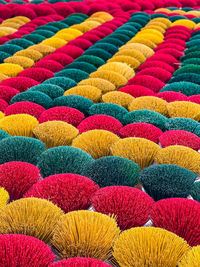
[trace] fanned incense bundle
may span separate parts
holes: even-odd
[[[145,193],[135,188],[124,186],[108,186],[110,187],[105,187],[95,192],[91,199],[92,205],[95,211],[103,213],[108,215],[113,213],[116,217],[117,222],[122,231],[133,227],[142,226],[147,222],[149,218],[149,214],[153,204],[154,203],[151,197],[150,197]]]
[[[200,136],[200,131],[198,131],[198,127],[199,125],[197,121],[191,119],[183,118],[171,118],[169,119],[168,119],[165,125],[166,126],[166,130],[170,131],[171,130],[182,130],[190,132],[196,134],[199,138]]]
[[[97,129],[101,129],[112,132],[113,133],[119,135],[119,132],[122,127],[122,124],[118,120],[111,116],[105,115],[92,115],[94,116],[90,116],[85,119],[79,124],[77,128],[79,131],[79,133],[81,133],[92,130]]]
[[[115,87],[117,89],[127,84],[127,79],[122,75],[111,70],[107,71],[109,70],[97,70],[97,71],[91,74],[90,75],[91,78],[98,78],[103,79],[112,83]]]
[[[149,167],[144,169],[139,175],[139,179],[146,192],[156,201],[160,199],[166,198],[179,197],[186,198],[190,193],[194,184],[195,180],[198,176],[196,174],[184,168],[174,165],[160,164],[162,165],[153,165]]]
[[[1,87],[3,84],[4,88],[6,85],[6,87],[10,87],[14,88],[19,91],[22,92],[26,91],[29,87],[35,86],[39,84],[38,82],[33,79],[32,79],[28,77],[13,77],[8,79],[7,79],[3,81],[2,80]],[[13,97],[15,95],[14,93]]]
[[[116,104],[110,103],[99,103],[92,105],[89,109],[89,113],[91,116],[94,115],[98,115],[98,114],[111,116],[118,120],[119,120],[123,125],[125,121],[124,118],[126,114],[129,114],[127,110],[124,108]]]
[[[16,64],[6,63],[2,63],[4,64],[0,64],[0,73],[4,74],[10,77],[14,77],[18,75],[19,73],[23,71],[23,69],[20,65]]]
[[[84,118],[84,114],[80,112],[80,111],[76,109],[71,107],[66,107],[63,106],[59,107],[55,107],[44,111],[39,118],[39,122],[42,123],[50,121],[62,121],[70,124],[76,127],[76,126],[80,124],[80,123]]]
[[[138,66],[139,68],[140,63],[137,59],[130,56],[122,55],[117,55],[113,57],[107,61],[108,63],[117,62],[123,63],[128,65],[133,69],[137,69]]]
[[[13,57],[9,57],[4,60],[5,63],[9,63],[16,64],[22,67],[23,69],[30,68],[34,65],[34,61],[31,59],[26,57],[20,56],[11,56]]]
[[[0,165],[0,186],[4,187],[8,192],[10,196],[10,200],[12,201],[21,198],[25,192],[26,193],[31,187],[31,186],[39,181],[40,175],[39,169],[35,166],[29,163],[25,162],[16,161],[12,161],[12,162],[5,163]]]
[[[90,205],[90,197],[98,190],[98,186],[93,181],[86,177],[75,174],[65,173],[67,174],[60,174],[54,175],[47,177],[41,181],[33,185],[30,189],[23,197],[34,197],[41,198],[49,200],[62,209],[65,213],[75,210],[88,209]],[[73,200],[76,199],[76,201]]]
[[[33,79],[41,83],[42,82],[53,77],[54,75],[55,74],[51,71],[44,68],[34,67],[36,68],[32,68],[26,69],[24,70],[19,73],[19,77],[28,77]]]
[[[47,95],[51,98],[54,99],[63,95],[64,91],[60,86],[49,84],[41,84],[34,86],[29,89],[28,91],[30,92],[30,91],[34,92],[36,91],[41,92]],[[53,63],[55,64],[54,61]],[[52,66],[52,63],[51,64]]]
[[[72,88],[64,92],[64,95],[79,95],[87,98],[94,102],[99,102],[99,101],[101,97],[101,90],[94,86],[88,85],[84,85],[80,86],[81,85],[73,87]]]
[[[200,220],[199,222],[199,211],[200,203],[196,201],[190,199],[178,198],[173,198],[169,199],[164,199],[156,202],[153,207],[150,216],[154,226],[158,227],[163,228],[174,233],[183,238],[187,241],[190,246],[195,246],[200,244],[199,237],[200,234],[199,229]]]
[[[11,233],[16,234],[22,234],[32,236],[37,238],[41,240],[46,243],[49,243],[52,237],[54,228],[57,222],[61,217],[63,215],[63,211],[51,202],[47,200],[35,198],[23,198],[25,199],[20,199],[12,202],[6,206],[1,210],[0,227],[0,231],[1,235],[3,234],[7,234]]]
[[[115,89],[115,85],[111,82],[109,80],[98,77],[94,78],[92,78],[86,79],[78,83],[78,85],[89,85],[94,86],[101,90],[103,94],[104,93],[111,91],[114,91]]]
[[[64,95],[66,96],[59,97],[55,99],[53,104],[55,108],[56,106],[63,107],[69,107],[75,109],[83,113],[81,116],[79,116],[83,118],[83,114],[88,117],[89,110],[90,108],[94,103],[90,100],[88,98],[77,95]]]
[[[56,72],[60,71],[64,68],[63,67],[60,63],[53,60],[46,60],[44,57],[44,59],[40,61],[35,64],[35,67],[38,67],[46,69],[51,71],[55,73]]]
[[[19,234],[4,234],[0,236],[0,266],[9,267],[13,267],[18,265],[15,264],[19,263],[21,267],[27,267],[25,266],[36,267],[45,267],[49,266],[49,264],[53,263],[55,257],[50,248],[46,244],[39,240],[33,237]]]
[[[94,160],[89,154],[82,150],[74,147],[63,146],[59,146],[57,147],[51,148],[41,153],[37,160],[37,165],[40,170],[41,173],[44,178],[51,175],[63,173],[73,173],[82,175],[84,171]]]
[[[197,152],[200,148],[200,138],[194,134],[183,130],[174,130],[170,131],[167,131],[160,136],[159,139],[160,143],[163,148],[172,145],[180,145],[192,148],[193,150],[197,150]]]
[[[45,145],[40,141],[32,138],[19,136],[10,138],[12,137],[5,138],[0,141],[0,164],[13,161],[21,161],[30,163],[36,165],[39,155],[44,151]]]
[[[132,123],[127,125],[120,129],[119,133],[122,138],[133,137],[137,137],[144,138],[148,140],[152,141],[158,144],[159,140],[159,138],[163,133],[159,128],[149,123],[142,123],[137,122],[139,123]]]
[[[115,243],[113,249],[113,256],[122,267],[129,266],[141,267],[154,266],[156,267],[161,266],[163,267],[168,266],[176,267],[179,262],[184,256],[184,254],[190,250],[190,248],[186,241],[173,233],[167,231],[159,228],[149,227],[137,227],[125,231],[121,234]]]
[[[112,251],[112,247],[114,243],[120,232],[116,222],[113,218],[103,214],[95,212],[87,211],[74,211],[66,214],[61,217],[55,229],[52,242],[53,246],[57,249],[61,258],[80,257],[85,257],[85,256],[97,259],[106,260],[111,256]]]
[[[135,74],[134,70],[131,67],[124,63],[116,62],[111,62],[109,63],[108,63],[98,68],[100,69],[97,70],[111,70],[118,73],[122,75],[127,79],[131,79]]]
[[[128,107],[132,102],[134,99],[134,97],[126,93],[118,91],[113,91],[115,92],[109,92],[103,95],[102,98],[102,102],[107,103],[111,103],[119,105],[127,109],[128,109]]]
[[[33,131],[33,132],[37,139],[41,141],[46,144],[47,149],[52,147],[69,145],[71,144],[73,139],[78,135],[79,131],[73,126],[65,122],[61,121],[49,121],[42,123],[35,127]]]
[[[168,114],[167,106],[167,102],[166,101],[156,97],[152,96],[142,96],[144,97],[139,97],[133,100],[129,105],[129,111],[141,110],[145,109],[157,112],[165,116],[169,115]]]
[[[90,154],[93,158],[97,159],[104,156],[108,156],[111,154],[110,151],[110,147],[111,145],[119,140],[118,136],[108,131],[104,130],[92,130],[85,132],[80,135],[73,140],[72,145],[72,146],[80,149]]]
[[[159,153],[161,149],[158,145],[153,142],[143,138],[131,137],[127,138],[125,138],[118,141],[111,145],[110,149],[113,156],[117,156],[124,157],[130,159],[139,165],[140,169],[147,167],[152,164],[157,154],[159,154]]]
[[[155,157],[155,161],[159,164],[171,164],[179,166],[187,169],[199,175],[200,171],[200,156],[198,152],[190,148],[179,145],[172,145],[160,150]]]
[[[195,103],[183,101],[176,101],[171,103],[170,102],[167,106],[167,109],[170,117],[183,117],[191,119],[198,121],[200,120],[200,105],[199,105]]]
[[[28,92],[23,92],[19,94],[16,95],[11,99],[10,104],[13,104],[19,102],[26,101],[35,103],[39,105],[40,105],[46,109],[50,108],[51,107],[53,103],[51,98],[47,95],[41,92],[35,91],[37,92],[26,91]]]
[[[35,49],[30,48],[28,49],[22,50],[15,53],[15,56],[23,56],[31,59],[35,62],[41,59],[42,59],[43,56],[41,52],[40,54],[40,52],[35,50]]]
[[[36,118],[37,120],[40,116],[42,112],[43,113],[45,110],[42,106],[38,105],[38,104],[27,101],[21,101],[23,102],[18,102],[13,104],[6,107],[4,112],[5,116],[20,114],[27,114],[32,116]]]
[[[134,162],[130,160],[123,157],[109,156],[107,157],[103,157],[94,161],[83,171],[83,175],[84,175],[90,178],[94,181],[101,187],[117,185],[130,186],[134,187],[138,182],[138,177],[140,170],[138,165]]]
[[[30,115],[26,114],[17,114],[15,115],[10,115],[0,120],[0,129],[3,130],[9,134],[15,136],[20,136],[33,137],[33,130],[38,124],[38,122],[36,118]]]

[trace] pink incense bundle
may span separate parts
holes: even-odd
[[[138,98],[136,97],[145,96],[154,96],[155,94],[152,90],[146,87],[138,85],[128,85],[123,87],[118,90],[119,91],[132,95],[132,96]]]
[[[18,77],[27,77],[35,80],[36,81],[40,82],[41,83],[46,80],[51,78],[54,77],[54,73],[51,71],[44,68],[36,67],[32,68],[26,69],[19,73]]]
[[[2,85],[11,87],[21,92],[23,92],[30,88],[31,87],[35,86],[39,84],[40,83],[35,80],[27,77],[11,77],[13,78],[6,79],[1,82],[1,87]]]
[[[133,227],[137,227],[145,225],[149,218],[149,214],[151,209],[154,202],[152,198],[149,195],[138,189],[126,186],[109,186],[100,189],[92,196],[91,201],[93,207],[95,211],[103,213],[107,215],[111,214],[115,215],[118,224],[122,231]]]
[[[84,114],[82,113],[78,110],[70,107],[66,107],[62,106],[63,107],[54,107],[44,111],[39,118],[39,122],[42,123],[48,121],[53,121],[57,120],[66,122],[76,127],[76,126],[80,124],[80,123],[84,118]]]
[[[137,75],[128,81],[128,85],[140,85],[148,88],[152,90],[156,93],[160,91],[165,85],[165,83],[164,83],[160,80],[159,79],[149,75]]]
[[[162,147],[164,148],[168,146],[176,145],[180,145],[188,147],[198,151],[200,148],[200,138],[196,135],[190,132],[189,132],[182,130],[170,130],[172,131],[167,131],[162,134],[159,138],[159,141]]]
[[[81,122],[78,126],[77,129],[78,129],[80,134],[87,131],[91,130],[98,129],[106,130],[118,135],[120,130],[122,127],[123,126],[120,121],[110,116],[106,115],[95,115],[88,117]]]
[[[17,114],[28,114],[32,116],[33,116],[38,119],[40,116],[45,110],[42,106],[35,103],[26,101],[21,101],[23,102],[17,102],[7,107],[6,108],[4,112],[5,116],[7,116]]]
[[[169,91],[163,91],[165,92],[161,92],[156,95],[156,97],[162,98],[164,100],[168,102],[181,101],[188,101],[188,97],[183,94],[179,92]]]
[[[154,226],[156,227],[163,228],[178,235],[186,240],[190,246],[196,246],[200,244],[200,204],[196,201],[190,199],[178,198],[172,198],[168,199],[158,200],[154,205],[151,212],[150,216]]]
[[[136,137],[143,138],[147,139],[156,143],[159,143],[159,138],[163,133],[159,128],[151,124],[147,123],[133,123],[127,125],[122,128],[121,129],[119,133],[122,138],[132,137]]]

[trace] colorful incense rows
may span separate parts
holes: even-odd
[[[6,4],[1,0],[0,13],[0,195],[0,267],[17,267],[19,262],[21,267],[68,266],[148,266],[162,267],[200,266],[200,184],[199,180],[200,168],[200,49],[200,14],[198,1],[174,0],[152,1],[117,1],[113,3],[108,1],[58,2],[51,1],[47,3],[37,0],[24,4],[22,0]]]

